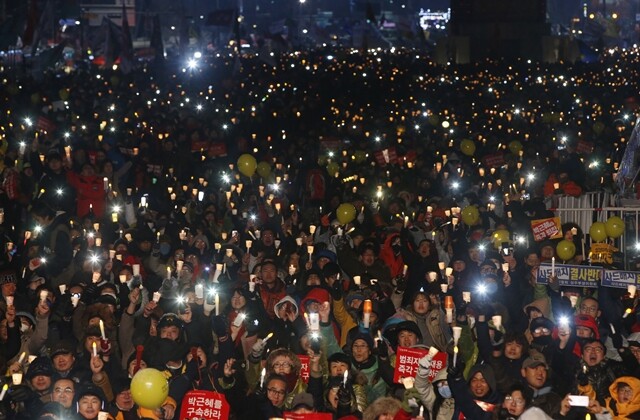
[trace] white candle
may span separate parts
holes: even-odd
[[[97,355],[97,345],[95,341],[92,344],[93,352],[93,356],[96,357]]]
[[[418,417],[423,417],[424,415],[424,406],[421,405],[419,409],[419,412]]]
[[[551,264],[551,271],[553,277],[555,274],[555,257],[552,257]]]
[[[345,370],[343,374],[343,385],[345,388],[347,383],[348,377],[348,370]]]
[[[501,327],[502,317],[499,315],[495,315],[493,316],[492,317],[492,321],[495,327],[495,328],[499,329]]]
[[[9,387],[9,386],[6,382],[2,388],[2,391],[0,393],[0,400],[1,402],[4,398]]]
[[[316,230],[316,226],[314,225],[310,225],[309,227],[309,231],[311,235],[315,235],[314,234]]]
[[[356,286],[360,286],[361,284],[361,276],[354,276],[353,279]]]
[[[166,268],[167,275],[167,279],[170,279],[171,277],[171,268],[172,267],[168,266]]]
[[[454,345],[458,345],[457,344],[461,336],[462,328],[463,327],[456,326],[452,328],[453,332],[453,335]]]
[[[116,252],[115,250],[109,250],[109,257],[112,261],[115,258]]]
[[[94,283],[98,283],[100,280],[100,272],[93,272],[92,275],[92,282]]]
[[[432,282],[436,280],[437,278],[437,273],[432,271],[428,273],[429,281]]]
[[[446,311],[446,322],[448,323],[452,323],[453,321],[453,309],[451,308],[447,308]]]
[[[41,290],[39,295],[41,303],[42,302],[46,302],[48,295],[48,291],[46,290]]]
[[[445,270],[445,275],[447,276],[451,276],[453,272],[453,268],[451,267],[447,267]]]
[[[184,262],[185,261],[179,260],[177,260],[176,263],[176,271],[178,272],[182,271],[183,266]]]
[[[20,356],[18,362],[20,365],[23,362],[26,356],[26,351],[23,351]]]
[[[440,286],[441,288],[441,292],[444,294],[446,294],[448,290],[448,284],[442,284]]]
[[[509,271],[509,264],[507,263],[503,263],[502,266],[502,271],[506,273],[507,272]]]
[[[99,322],[99,326],[101,334],[102,339],[105,340],[106,340],[106,336],[104,327],[104,323],[102,319],[100,319]]]
[[[107,177],[104,177],[103,179],[103,183],[104,191],[108,191],[109,187],[109,181]]]
[[[264,386],[264,382],[266,374],[266,368],[263,368],[261,372],[260,385],[260,387],[262,387]]]
[[[20,385],[22,381],[23,375],[22,373],[13,373],[12,376],[12,381],[13,385]]]
[[[370,313],[366,312],[364,313],[363,314],[363,324],[364,328],[369,328],[370,320]]]
[[[627,290],[628,290],[629,296],[630,298],[634,298],[637,290],[637,286],[635,285],[628,285]]]
[[[122,284],[126,283],[127,279],[127,278],[126,274],[120,274],[119,276],[119,280]]]
[[[403,276],[406,276],[408,269],[408,265],[405,264],[403,267]]]
[[[219,295],[216,291],[214,299],[215,307],[215,313],[217,317],[219,314],[220,301],[219,300]]]
[[[463,291],[462,293],[462,297],[464,302],[469,303],[471,302],[471,293],[468,291]]]
[[[5,297],[6,303],[8,307],[13,306],[14,300],[14,296],[7,296]]]
[[[77,307],[80,297],[76,295],[74,295],[71,297],[71,301],[72,305],[74,308]]]
[[[247,240],[245,241],[247,252],[251,249],[252,245],[252,240]]]
[[[159,292],[154,292],[153,295],[153,301],[156,303],[158,303],[161,297],[161,293]]]
[[[312,245],[308,246],[307,247],[307,251],[309,255],[309,260],[313,259],[312,258],[312,255],[314,251],[314,246]]]
[[[140,264],[134,264],[132,265],[133,275],[136,276],[140,275]]]

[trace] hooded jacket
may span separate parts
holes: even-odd
[[[497,392],[495,376],[492,369],[489,365],[476,365],[471,368],[468,376],[469,380],[465,382],[462,378],[455,378],[450,375],[448,377],[448,382],[456,404],[454,415],[452,419],[457,420],[469,419],[470,420],[490,420],[494,412],[499,409],[499,404],[501,400],[501,395]],[[480,372],[490,388],[486,395],[480,398],[474,398],[470,390],[470,382],[474,375]]]
[[[640,379],[629,376],[618,377],[610,386],[609,390],[611,397],[606,399],[606,404],[607,408],[611,413],[614,420],[631,419],[640,419]],[[617,388],[619,383],[625,383],[631,387],[633,394],[629,402],[625,403],[619,403],[618,400]]]

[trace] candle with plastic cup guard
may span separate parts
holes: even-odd
[[[219,263],[217,263],[216,266],[216,271],[218,272],[222,272],[223,268],[223,264]]]
[[[116,252],[115,250],[109,250],[109,257],[112,261],[115,258]]]
[[[203,299],[204,297],[204,285],[201,283],[199,283],[195,285],[195,295],[197,299]]]
[[[136,276],[140,275],[140,264],[134,264],[132,265],[133,275]]]
[[[462,294],[462,298],[464,302],[469,303],[471,302],[471,292],[469,291],[463,291]]]
[[[226,249],[225,253],[226,257],[232,257],[233,253],[233,250],[229,248],[227,249]]]
[[[93,272],[92,275],[92,281],[94,284],[99,282],[100,280],[100,272]]]
[[[307,245],[307,250],[309,257],[309,261],[310,259],[311,261],[314,250],[314,246],[313,245],[309,245],[308,247]]]
[[[249,284],[249,288],[250,292],[254,292],[255,290],[255,281],[256,275],[252,274],[250,276]]]
[[[629,292],[629,297],[633,299],[634,298],[637,291],[637,286],[635,285],[628,285],[627,288],[628,294]]]
[[[405,389],[410,389],[414,387],[415,379],[416,378],[410,377],[405,377],[401,379],[401,381]]]
[[[23,374],[21,373],[13,373],[12,376],[12,381],[13,385],[20,385],[22,382]]]
[[[95,246],[97,247],[101,247],[102,245],[102,238],[100,237],[96,237],[95,240]]]
[[[62,285],[59,285],[59,290],[61,295],[64,295],[66,291],[66,287],[68,287],[64,284],[60,284]]]
[[[252,246],[252,240],[246,240],[245,243],[247,251],[248,253]]]
[[[7,307],[13,306],[14,302],[14,296],[6,296],[5,299]]]
[[[47,301],[48,293],[49,293],[48,290],[41,290],[39,294],[40,302],[45,302]]]
[[[440,285],[441,289],[441,291],[444,295],[445,294],[448,292],[448,284],[442,284]]]
[[[423,417],[424,415],[424,407],[422,404],[419,409],[419,412],[418,417]]]
[[[108,420],[109,418],[109,413],[102,411],[101,410],[98,414],[97,420]]]
[[[153,302],[158,303],[161,298],[161,293],[159,292],[154,292],[153,295]]]
[[[571,295],[569,298],[571,305],[572,308],[575,308],[576,304],[577,306],[578,296],[572,295]]]
[[[359,287],[361,284],[361,276],[353,276],[353,280],[355,285]]]
[[[368,299],[363,302],[363,324],[364,328],[369,328],[370,324],[370,317],[372,310],[372,301]]]
[[[72,305],[74,308],[77,307],[80,298],[81,297],[76,294],[75,294],[71,296],[71,301]]]
[[[453,268],[452,267],[449,267],[445,268],[445,274],[447,277],[452,275],[453,271]]]
[[[297,246],[302,246],[303,240],[303,239],[299,237],[295,239]]]
[[[20,356],[18,360],[18,364],[22,364],[24,360],[26,357],[26,351],[23,351]]]
[[[492,321],[496,329],[499,329],[501,326],[502,320],[502,316],[500,315],[495,315],[493,316],[492,317]]]
[[[446,264],[444,262],[440,261],[438,264],[439,269],[440,271],[444,271],[446,267]]]
[[[182,271],[183,265],[184,265],[184,261],[180,260],[177,260],[176,263],[176,271],[178,272]]]
[[[311,235],[314,235],[316,231],[316,226],[314,225],[310,225],[309,227],[309,231]]]
[[[429,283],[430,282],[434,282],[437,278],[437,273],[432,271],[430,272],[428,272]]]
[[[120,283],[125,284],[127,280],[127,276],[125,274],[121,274],[120,276],[119,274],[119,279]]]

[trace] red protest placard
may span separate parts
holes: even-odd
[[[592,153],[594,146],[594,144],[590,142],[583,140],[579,140],[576,146],[576,152],[578,153],[585,154]]]
[[[495,154],[490,154],[483,157],[482,161],[484,165],[490,168],[493,167],[497,167],[501,166],[505,164],[504,154],[502,153],[493,153]]]
[[[422,348],[414,348],[398,347],[396,354],[396,360],[393,383],[400,383],[402,378],[411,377],[415,377],[417,373],[419,365],[419,360],[423,357],[428,354],[428,349]],[[443,352],[438,352],[433,358],[431,364],[431,369],[429,377],[429,381],[432,381],[441,370],[446,367],[447,354]]]
[[[180,420],[225,420],[229,418],[230,412],[230,407],[224,395],[219,393],[208,391],[193,390],[186,393],[182,401],[182,406],[180,416]]]
[[[198,141],[192,141],[191,144],[191,152],[195,152],[208,151],[209,147],[209,141],[205,140],[200,140]]]
[[[308,355],[297,355],[298,359],[300,360],[301,364],[300,376],[304,383],[308,383],[309,380],[310,368],[309,364],[310,358]]]
[[[284,420],[332,420],[333,418],[332,413],[298,413],[284,412]]]
[[[540,219],[531,221],[531,226],[535,242],[541,241],[547,239],[554,239],[558,238],[562,236],[561,231],[561,223],[559,217]]]
[[[221,142],[213,142],[209,147],[208,152],[208,156],[213,158],[216,157],[220,157],[227,156],[227,148],[225,143]]]

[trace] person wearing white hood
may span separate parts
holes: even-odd
[[[305,335],[307,327],[304,318],[300,315],[297,302],[290,296],[285,296],[274,305],[274,311],[276,316],[273,322],[273,328],[274,338],[268,341],[273,341],[273,348],[277,348],[282,347],[290,349],[297,354],[305,353],[300,344],[300,339]]]

